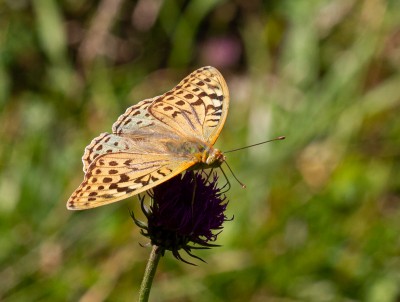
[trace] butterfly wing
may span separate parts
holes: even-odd
[[[169,179],[187,169],[196,162],[187,157],[179,157],[163,154],[149,154],[120,152],[100,155],[88,168],[84,180],[68,200],[67,204],[67,208],[71,210],[82,210],[96,207],[111,203],[143,192]]]
[[[101,135],[94,139],[92,141],[85,149],[84,154],[82,158],[83,166],[83,171],[86,173],[91,163],[99,156],[106,153],[111,153],[122,152],[128,150],[132,148],[132,141],[125,138],[126,137],[119,136],[112,134],[106,133],[102,133]]]
[[[113,124],[112,129],[113,134],[129,134],[144,128],[148,128],[154,126],[157,122],[148,110],[149,105],[154,102],[157,97],[149,99],[146,99],[128,108],[125,113],[120,116],[117,121]]]
[[[218,70],[208,65],[193,72],[179,83],[176,87],[163,95],[157,98],[149,105],[148,110],[152,116],[166,126],[172,131],[178,133],[184,137],[193,137],[199,140],[213,145],[217,139],[226,119],[229,106],[229,93],[226,82]]]
[[[112,128],[114,134],[131,134],[144,129],[148,129],[160,127],[167,128],[168,131],[182,137],[191,138],[195,138],[213,145],[217,139],[223,127],[227,116],[229,105],[229,93],[226,82],[218,70],[211,66],[207,66],[196,70],[181,81],[176,87],[160,96],[145,100],[127,109],[125,113],[119,117],[117,121]]]

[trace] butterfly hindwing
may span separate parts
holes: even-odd
[[[92,141],[85,149],[84,154],[82,158],[83,166],[83,171],[86,173],[89,166],[97,157],[103,154],[107,153],[111,153],[120,152],[128,150],[132,147],[132,141],[124,137],[119,136],[112,134],[106,133],[102,133],[101,135],[92,140]]]
[[[112,126],[112,132],[116,134],[133,133],[141,128],[145,128],[154,126],[158,121],[153,118],[148,111],[148,108],[152,102],[153,103],[156,98],[150,98],[152,99],[147,99],[140,102],[128,108],[118,119]]]

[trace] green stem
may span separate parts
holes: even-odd
[[[160,247],[153,245],[153,247],[147,264],[141,285],[139,293],[139,297],[138,301],[141,302],[147,302],[148,300],[152,284],[153,278],[154,278],[158,263],[161,256]]]

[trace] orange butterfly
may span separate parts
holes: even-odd
[[[84,210],[115,202],[150,189],[188,169],[201,169],[221,166],[225,159],[221,151],[213,147],[221,131],[227,116],[229,105],[229,93],[227,85],[223,77],[217,69],[209,66],[198,69],[182,80],[176,87],[160,96],[144,100],[126,110],[112,127],[112,134],[104,133],[94,139],[86,149],[82,158],[85,175],[84,179],[80,186],[76,189],[67,202],[67,208],[71,210]]]

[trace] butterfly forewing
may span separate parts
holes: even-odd
[[[193,72],[179,83],[175,88],[160,96],[142,101],[126,110],[113,125],[112,134],[104,133],[92,141],[86,148],[82,159],[84,167],[85,179],[68,200],[67,207],[74,210],[88,209],[120,200],[147,190],[163,182],[184,171],[199,162],[199,154],[208,146],[212,146],[218,137],[226,118],[229,104],[229,95],[225,81],[220,73],[214,67],[203,67]]]
[[[187,137],[195,137],[208,143],[213,144],[217,138],[226,118],[229,102],[229,93],[225,82],[221,74],[215,68],[205,67],[192,73],[183,80],[173,89],[154,101],[149,107],[150,114],[173,130],[170,131],[176,131]]]
[[[89,171],[85,174],[85,179],[82,183],[70,198],[67,205],[69,209],[87,209],[111,203],[139,193],[149,189],[169,179],[194,164],[186,158],[173,158],[169,155],[140,154],[132,153],[122,153],[106,154],[101,156],[90,166]]]

